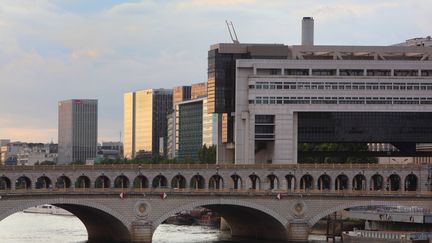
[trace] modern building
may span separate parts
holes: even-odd
[[[191,93],[192,87],[190,86],[177,86],[173,88],[173,93],[172,98],[173,110],[177,104],[184,101],[191,99]]]
[[[98,145],[97,148],[97,162],[104,159],[119,159],[123,157],[123,143],[121,142],[102,142],[102,144]]]
[[[207,97],[207,83],[205,82],[201,83],[196,83],[191,85],[191,99],[195,99],[200,98]]]
[[[124,96],[124,156],[127,158],[133,158],[139,153],[150,156],[166,155],[167,141],[167,117],[168,113],[172,108],[172,90],[164,89],[148,89],[125,93]],[[163,154],[159,153],[163,150]]]
[[[179,103],[176,108],[176,156],[178,160],[197,159],[199,150],[205,145],[210,146],[214,144],[215,140],[213,130],[213,115],[207,112],[207,98],[200,98]]]
[[[264,163],[285,164],[298,162],[298,143],[389,143],[398,149],[402,155],[416,156],[422,153],[416,150],[416,143],[432,143],[432,47],[421,46],[322,46],[313,44],[313,25],[310,18],[306,18],[307,23],[302,45],[289,46],[281,44],[218,44],[211,46],[209,53],[208,84],[208,112],[219,114],[218,162],[244,164]]]
[[[174,109],[172,112],[168,114],[167,119],[167,157],[170,159],[174,159],[176,156],[176,113]]]
[[[71,100],[60,101],[58,104],[59,109],[58,126],[58,163],[62,164],[79,161],[84,162],[95,160],[96,154],[98,127],[98,101],[93,99],[73,99]]]

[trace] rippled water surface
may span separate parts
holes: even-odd
[[[38,243],[56,243],[60,242],[64,243],[68,242],[83,243],[87,241],[87,235],[85,227],[78,218],[71,216],[59,216],[39,214],[23,213],[17,213],[0,222],[0,243],[23,243],[27,242]],[[206,243],[238,242],[250,243],[253,241],[247,240],[231,240],[229,234],[220,231],[216,229],[199,226],[177,226],[164,224],[158,227],[153,238],[153,243]],[[271,243],[268,241],[254,241],[257,243]],[[322,242],[313,240],[312,242]]]

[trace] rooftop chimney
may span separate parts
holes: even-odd
[[[314,45],[314,19],[311,17],[303,17],[302,22],[302,40],[301,44],[304,45]]]

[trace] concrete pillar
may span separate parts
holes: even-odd
[[[131,240],[132,242],[147,243],[151,243],[154,231],[154,228],[151,222],[138,220],[140,221],[135,221],[132,223],[131,230],[131,235],[132,239]]]
[[[291,223],[290,223],[287,230],[288,235],[288,239],[291,243],[291,241],[300,242],[308,242],[309,231],[310,229],[308,224],[304,222],[293,222]]]
[[[275,136],[274,153],[273,164],[293,164],[297,163],[297,112],[293,112],[286,114],[275,114]]]

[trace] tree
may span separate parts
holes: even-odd
[[[209,147],[208,148],[205,144],[198,152],[198,159],[199,163],[206,164],[215,164],[216,162],[216,147],[217,146],[213,145]]]

